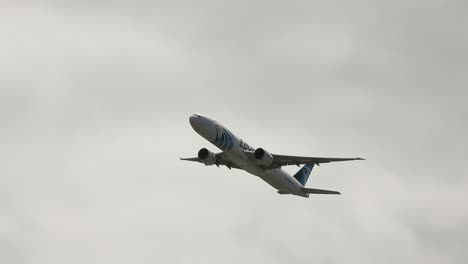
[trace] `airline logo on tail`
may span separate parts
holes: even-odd
[[[302,185],[303,187],[306,184],[310,174],[315,164],[316,163],[310,163],[305,165],[294,175],[294,178],[299,181]]]

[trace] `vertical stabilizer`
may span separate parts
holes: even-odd
[[[305,164],[294,176],[294,178],[302,184],[302,186],[306,186],[304,185],[306,184],[310,174],[315,164],[316,163],[307,163],[309,164]]]

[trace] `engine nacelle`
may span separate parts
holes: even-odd
[[[214,165],[216,162],[216,157],[214,153],[205,148],[203,148],[199,150],[198,154],[198,158],[206,165]]]
[[[256,160],[257,164],[264,166],[268,166],[272,164],[273,162],[273,158],[272,154],[268,152],[262,148],[257,148],[254,152],[254,156]]]

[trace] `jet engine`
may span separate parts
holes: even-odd
[[[273,162],[273,158],[272,154],[268,152],[262,148],[257,148],[254,152],[254,156],[256,160],[257,164],[264,166],[268,166],[272,164]]]
[[[206,166],[213,165],[216,163],[216,157],[214,153],[205,148],[201,148],[198,153],[198,157]]]

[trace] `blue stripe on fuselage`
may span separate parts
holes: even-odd
[[[225,151],[232,149],[234,142],[234,137],[231,132],[224,128],[219,128],[221,129],[217,130],[217,137],[212,143],[222,150]]]

